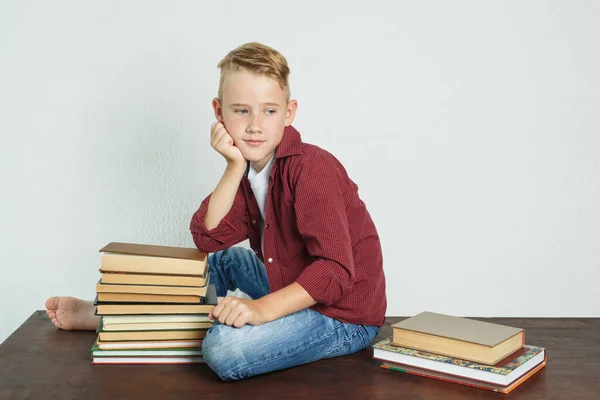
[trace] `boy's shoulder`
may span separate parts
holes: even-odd
[[[329,151],[315,144],[308,143],[303,141],[299,132],[290,125],[286,130],[278,151],[279,152],[286,156],[292,156],[291,159],[297,163],[329,162],[333,162],[341,165],[340,161]]]
[[[332,158],[337,159],[332,153],[316,144],[309,143],[303,142],[302,145],[302,151],[303,155],[310,159],[316,159],[321,157]]]
[[[349,179],[346,169],[338,159],[330,152],[315,144],[307,143],[301,140],[300,133],[293,128],[288,127],[282,141],[282,151],[284,156],[280,163],[283,176],[294,185],[304,176],[304,180],[312,180],[318,177],[322,181],[327,176],[341,183],[348,183]]]

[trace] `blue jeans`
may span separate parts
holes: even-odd
[[[368,347],[379,331],[379,327],[348,324],[323,315],[310,309],[305,309],[259,326],[244,325],[241,329],[216,322],[208,332],[202,344],[202,352],[205,362],[222,380],[235,380],[312,362],[322,359],[351,354]],[[210,282],[216,286],[217,296],[225,296],[228,290],[239,289],[255,300],[269,293],[269,286],[264,265],[252,251],[239,247],[235,247],[209,255]]]

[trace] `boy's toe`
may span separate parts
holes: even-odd
[[[47,310],[56,310],[58,307],[59,297],[51,297],[46,300],[45,305]]]

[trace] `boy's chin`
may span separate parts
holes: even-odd
[[[271,154],[273,152],[257,151],[244,151],[246,152],[242,152],[242,154],[247,161],[253,162],[257,162],[263,160]]]

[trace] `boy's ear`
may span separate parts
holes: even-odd
[[[222,104],[220,99],[215,97],[212,101],[212,104],[215,116],[218,122],[223,122]]]
[[[298,106],[298,104],[296,100],[290,100],[288,103],[286,113],[285,125],[286,127],[290,125],[291,125],[295,118],[296,111]]]

